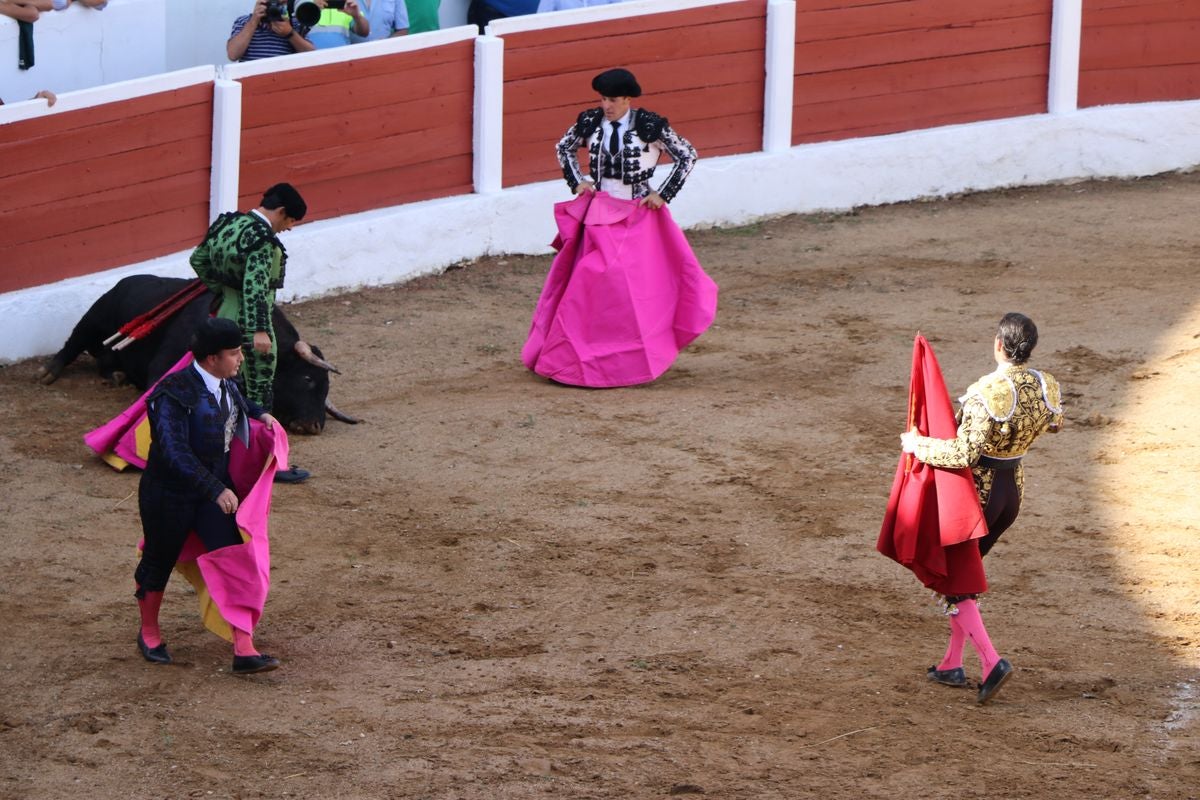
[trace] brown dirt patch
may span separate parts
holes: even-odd
[[[367,422],[292,441],[295,460],[316,474],[307,485],[278,487],[273,518],[273,586],[258,640],[286,666],[257,680],[230,677],[228,646],[201,629],[183,580],[172,581],[162,621],[179,666],[153,669],[137,656],[131,572],[138,529],[135,474],[116,474],[87,454],[79,435],[129,404],[133,392],[105,388],[82,362],[51,387],[35,385],[33,361],[0,368],[1,537],[0,542],[0,798],[629,798],[700,795],[723,798],[1196,798],[1200,792],[1200,621],[1196,395],[1200,391],[1199,174],[1025,189],[827,215],[798,216],[691,235],[702,262],[723,288],[717,323],[653,386],[592,392],[548,384],[523,370],[517,357],[549,258],[490,258],[435,278],[292,306],[296,324],[340,366],[333,399]],[[970,693],[927,684],[923,671],[943,650],[945,625],[913,577],[873,549],[898,450],[912,337],[918,328],[934,343],[952,393],[989,369],[991,325],[1009,309],[1030,313],[1043,330],[1036,362],[1061,377],[1069,401],[1067,430],[1040,443],[1029,459],[1028,500],[1019,521],[987,560],[992,587],[982,606],[996,644],[1019,671],[991,707],[975,707]]]

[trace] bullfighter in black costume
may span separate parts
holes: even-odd
[[[601,96],[601,106],[583,111],[558,144],[555,151],[569,187],[576,193],[600,189],[617,198],[637,200],[652,208],[657,208],[672,200],[682,187],[698,157],[695,148],[671,128],[667,119],[649,110],[631,107],[633,98],[641,97],[642,90],[633,74],[618,67],[601,73],[592,80],[592,88]],[[649,181],[664,150],[675,160],[671,173],[658,190],[651,189]],[[585,144],[589,151],[589,175],[583,175],[577,156],[577,150]]]
[[[558,235],[553,245],[559,251],[543,286],[522,353],[522,362],[533,372],[562,384],[598,388],[637,385],[655,380],[671,366],[680,351],[710,326],[716,313],[718,286],[706,275],[666,205],[678,194],[697,159],[696,149],[656,113],[631,106],[643,91],[632,73],[620,67],[597,74],[590,84],[599,95],[599,106],[583,111],[556,146],[556,156],[575,199],[554,205]],[[669,175],[656,191],[649,183],[664,152],[674,159]],[[580,168],[578,151],[586,145],[590,155],[587,175]]]

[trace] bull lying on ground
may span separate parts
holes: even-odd
[[[79,321],[63,347],[40,371],[40,380],[46,384],[53,383],[67,366],[85,351],[95,357],[101,376],[115,384],[130,382],[143,391],[155,382],[182,357],[189,347],[192,333],[212,306],[214,295],[205,291],[149,335],[118,351],[105,345],[104,341],[126,323],[158,305],[189,283],[188,279],[166,278],[149,275],[138,275],[124,278],[95,302]],[[329,373],[338,371],[323,359],[320,349],[302,342],[296,329],[276,305],[272,312],[278,356],[274,385],[274,416],[292,432],[318,434],[323,430],[327,414],[344,422],[353,423],[359,421],[337,410],[328,400]]]

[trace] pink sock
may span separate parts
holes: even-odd
[[[983,622],[975,600],[968,599],[957,604],[959,611],[957,618],[958,622],[980,658],[983,678],[987,677],[1000,658],[991,642]]]
[[[156,592],[144,591],[142,597],[138,598],[138,603],[141,621],[141,635],[146,646],[152,649],[162,644],[161,634],[158,622],[159,613],[164,593],[160,591]]]
[[[958,623],[957,614],[948,617],[951,632],[947,650],[941,663],[937,665],[937,670],[948,670],[963,667],[963,652],[966,641],[967,634]]]
[[[233,627],[234,653],[237,656],[249,656],[260,655],[253,643],[252,634]]]

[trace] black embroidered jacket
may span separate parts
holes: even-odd
[[[681,189],[697,158],[697,151],[688,141],[673,131],[666,118],[645,109],[632,109],[631,124],[621,132],[622,145],[617,162],[613,165],[623,184],[631,187],[633,199],[640,199],[650,193],[649,181],[664,149],[674,159],[674,167],[658,191],[665,201],[671,201]],[[586,144],[589,151],[589,173],[591,180],[599,186],[602,168],[611,155],[601,146],[603,111],[598,107],[583,111],[556,146],[557,157],[568,185],[574,191],[584,178],[577,156],[578,149]]]

